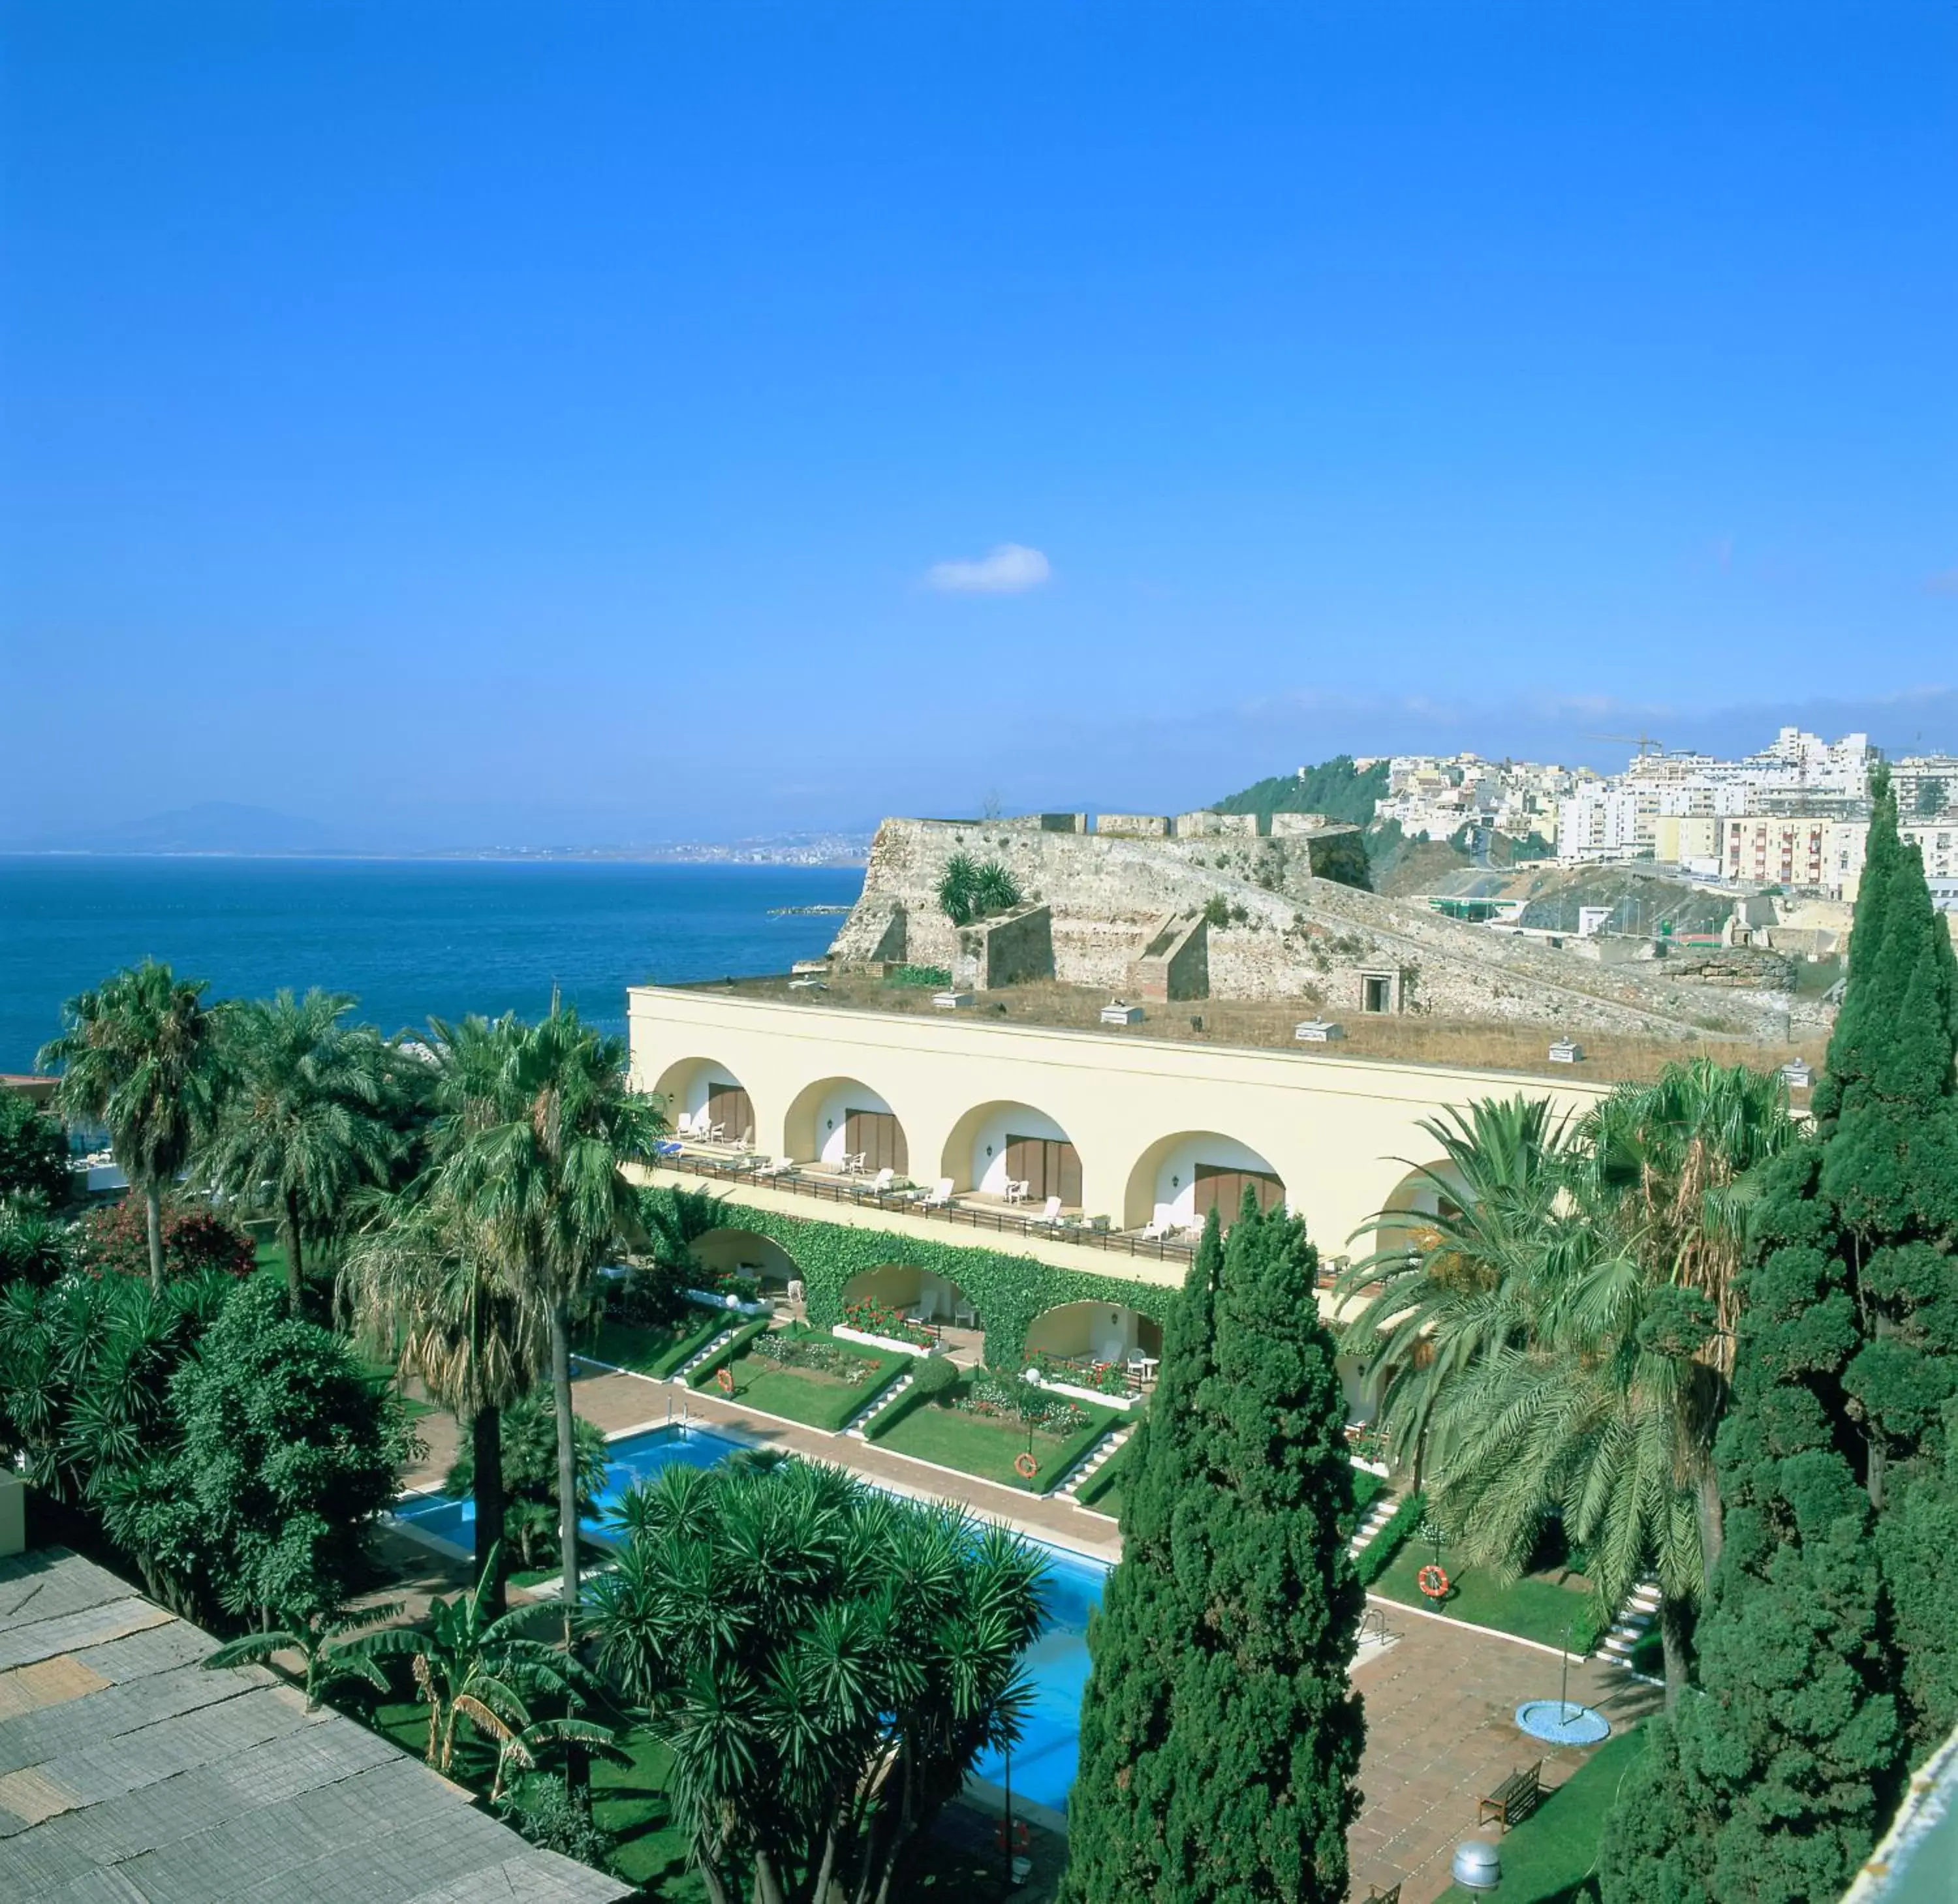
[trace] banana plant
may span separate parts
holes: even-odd
[[[578,1663],[551,1644],[528,1637],[523,1629],[541,1610],[532,1604],[492,1618],[489,1608],[501,1552],[493,1549],[476,1585],[449,1600],[434,1599],[426,1627],[388,1628],[349,1643],[363,1658],[409,1655],[418,1694],[429,1707],[426,1763],[446,1776],[452,1769],[458,1724],[464,1722],[502,1756],[510,1754],[543,1724],[532,1715],[530,1702],[542,1696],[572,1700],[588,1687],[589,1676]]]
[[[358,1679],[384,1693],[388,1686],[385,1674],[360,1643],[345,1637],[358,1627],[394,1618],[403,1608],[399,1602],[359,1608],[316,1608],[296,1617],[288,1612],[289,1625],[246,1635],[218,1649],[201,1662],[206,1669],[218,1669],[269,1660],[277,1652],[298,1653],[304,1663],[303,1684],[308,1711],[316,1710],[328,1687],[342,1679]]]

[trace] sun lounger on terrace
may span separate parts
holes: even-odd
[[[939,1180],[931,1189],[924,1193],[920,1197],[918,1207],[923,1208],[943,1208],[949,1206],[952,1194],[953,1179],[944,1178]]]

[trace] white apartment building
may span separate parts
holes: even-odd
[[[1606,786],[1594,790],[1588,789],[1566,799],[1559,806],[1557,847],[1559,860],[1575,862],[1630,859],[1640,851],[1642,809],[1647,818],[1655,811],[1651,789],[1627,786]]]
[[[1719,821],[1720,876],[1731,881],[1779,885],[1790,890],[1820,893],[1830,897],[1854,901],[1859,884],[1867,839],[1868,822],[1822,815],[1769,814],[1728,818]]]

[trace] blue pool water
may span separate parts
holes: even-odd
[[[1011,1785],[1015,1802],[1027,1800],[1063,1811],[1078,1767],[1080,1709],[1089,1665],[1086,1637],[1088,1616],[1100,1604],[1107,1570],[1104,1565],[1041,1544],[1049,1564],[1047,1587],[1047,1628],[1025,1656],[1036,1691],[1019,1744],[1011,1754]],[[974,1775],[995,1785],[1004,1785],[1008,1770],[1002,1754],[987,1754],[974,1766]]]
[[[1089,1665],[1086,1641],[1088,1615],[1099,1605],[1107,1569],[1102,1564],[1036,1542],[1049,1565],[1045,1589],[1048,1627],[1026,1655],[1035,1694],[1009,1769],[1002,1754],[987,1754],[974,1766],[974,1776],[997,1785],[1010,1780],[1014,1797],[1064,1811],[1078,1763],[1079,1713]],[[676,1424],[622,1437],[610,1444],[607,1478],[595,1515],[581,1523],[588,1536],[601,1540],[617,1536],[616,1510],[626,1491],[635,1483],[676,1463],[703,1468],[718,1464],[740,1444],[698,1428]],[[474,1545],[474,1501],[430,1494],[402,1501],[395,1513],[423,1530],[466,1549]]]
[[[675,1425],[624,1437],[609,1444],[606,1484],[597,1498],[597,1512],[580,1523],[587,1536],[602,1541],[617,1536],[616,1513],[626,1493],[637,1482],[673,1464],[710,1468],[737,1450],[738,1444],[698,1428]],[[423,1531],[465,1549],[474,1548],[475,1513],[474,1500],[432,1494],[406,1499],[396,1507],[396,1515]]]

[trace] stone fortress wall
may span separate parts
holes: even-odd
[[[1785,1039],[1825,1021],[1826,1007],[1792,998],[1769,961],[1749,973],[1675,956],[1605,963],[1436,914],[1417,902],[1373,895],[1320,875],[1330,858],[1354,849],[1360,830],[1290,814],[1269,835],[1250,816],[1104,816],[1093,831],[1078,814],[973,821],[887,818],[875,835],[861,897],[832,947],[831,957],[848,966],[905,962],[974,973],[974,954],[938,906],[936,887],[955,852],[1006,866],[1028,906],[1044,910],[1052,947],[1044,973],[1030,965],[1024,927],[1014,962],[1015,973],[1139,996],[1150,981],[1143,957],[1175,922],[1212,912],[1202,950],[1208,995],[1224,999],[1297,1000],[1303,1014],[1351,1018],[1363,1011],[1368,977],[1392,975],[1394,1009],[1441,1019],[1535,1023],[1572,1034],[1586,1029],[1661,1037],[1699,1036],[1709,1032]],[[1181,969],[1199,969],[1193,946]]]

